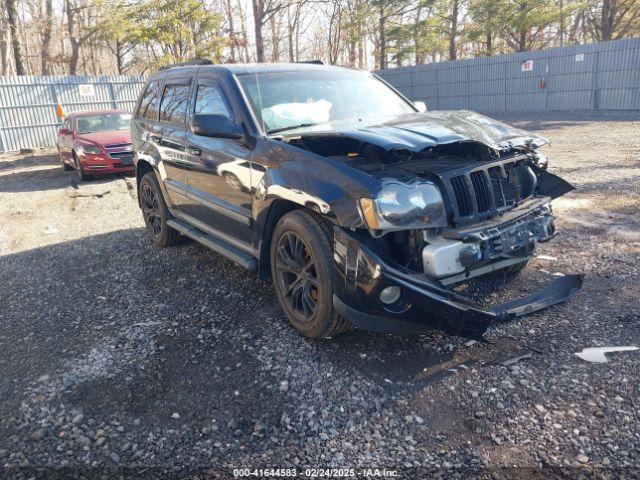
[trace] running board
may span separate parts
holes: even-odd
[[[168,225],[182,234],[198,242],[233,261],[246,269],[253,271],[257,271],[258,263],[256,258],[221,239],[217,238],[205,233],[198,229],[189,225],[185,222],[174,218],[167,221]]]

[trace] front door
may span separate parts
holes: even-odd
[[[241,141],[230,139],[205,137],[196,135],[187,127],[186,136],[186,161],[191,215],[200,223],[199,227],[204,230],[208,227],[230,238],[237,239],[246,244],[251,243],[251,192],[258,179],[250,167],[251,152]],[[189,117],[200,114],[224,115],[237,122],[222,84],[214,78],[199,78],[196,83]]]

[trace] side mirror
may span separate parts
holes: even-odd
[[[66,128],[62,128],[60,129],[59,130],[59,135],[70,135],[71,133],[70,129]]]
[[[427,111],[427,107],[425,103],[422,101],[417,101],[413,102],[414,107],[418,110],[419,113],[423,113]]]
[[[209,137],[213,137],[231,139],[241,139],[244,135],[244,130],[242,125],[234,123],[231,119],[223,115],[213,115],[207,114],[205,115],[195,115],[192,121],[191,127],[193,132],[197,135]]]

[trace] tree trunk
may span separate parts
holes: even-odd
[[[383,70],[387,68],[386,53],[386,36],[385,25],[384,8],[382,4],[380,5],[379,26],[379,69]]]
[[[294,33],[296,29],[296,23],[292,20],[291,15],[291,6],[287,6],[287,36],[288,48],[289,62],[293,63],[295,61],[294,48]]]
[[[71,48],[71,54],[69,64],[69,75],[76,75],[79,60],[80,46],[80,41],[76,32],[75,25],[75,7],[72,5],[71,0],[66,0],[67,25],[68,29]]]
[[[238,10],[241,27],[242,43],[242,49],[239,49],[239,54],[241,51],[244,56],[242,61],[245,63],[250,63],[250,56],[248,46],[248,37],[246,25],[246,18],[244,9],[241,0],[238,0],[237,6]]]
[[[458,31],[459,0],[452,0],[451,26],[450,30],[449,41],[449,60],[456,60],[457,56],[456,39]]]
[[[272,44],[271,61],[275,63],[279,62],[280,53],[279,30],[278,32],[277,20],[274,14],[269,19],[272,40]]]
[[[252,0],[253,13],[254,21],[254,28],[256,48],[256,59],[258,63],[264,63],[264,47],[263,32],[262,32],[264,12],[263,7],[263,0]]]
[[[614,11],[614,6],[611,0],[603,0],[602,7],[601,28],[601,41],[607,41],[612,39],[613,21],[615,17]]]
[[[487,31],[486,34],[486,44],[487,56],[491,56],[493,52],[491,51],[493,50],[492,33],[491,31]]]
[[[414,21],[412,32],[414,47],[414,63],[418,66],[421,62],[421,51],[419,29],[421,19],[422,3],[419,3],[415,16]]]
[[[4,75],[8,75],[9,62],[8,57],[8,50],[9,46],[8,37],[8,31],[6,23],[5,24],[4,19],[0,18],[0,74]]]
[[[522,28],[519,33],[518,44],[518,52],[522,52],[527,50],[527,35],[528,31],[526,29]],[[525,13],[528,6],[526,1],[522,1],[519,6],[520,15],[523,16]]]
[[[43,75],[51,75],[51,42],[52,34],[53,12],[53,0],[45,0],[45,14],[41,50],[41,71]]]
[[[230,48],[230,59],[231,63],[236,63],[236,48],[237,44],[235,31],[234,26],[233,11],[232,7],[231,0],[226,0],[226,6],[227,14],[229,21],[229,26]]]
[[[16,0],[6,0],[6,7],[9,30],[11,37],[11,41],[16,71],[16,75],[24,75],[26,74],[22,52],[22,48],[17,26],[18,26],[18,17],[16,5]]]

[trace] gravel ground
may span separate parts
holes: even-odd
[[[300,477],[308,467],[388,468],[407,478],[436,477],[550,478],[568,476],[615,478],[640,476],[640,352],[615,353],[606,364],[590,364],[573,355],[585,347],[640,344],[639,284],[640,236],[640,114],[511,117],[506,120],[550,137],[550,170],[573,182],[578,190],[555,202],[561,235],[539,249],[538,256],[518,278],[507,283],[498,278],[481,287],[492,303],[531,292],[558,273],[585,272],[584,290],[572,301],[492,330],[487,345],[436,333],[418,336],[398,336],[352,332],[329,341],[308,341],[291,330],[279,309],[269,284],[193,242],[161,251],[151,247],[136,203],[134,178],[114,177],[78,184],[72,172],[63,172],[53,152],[0,157],[0,374],[0,475],[21,478],[60,476],[174,478],[231,476],[233,468],[297,468]],[[506,368],[500,362],[526,352],[532,356]]]

